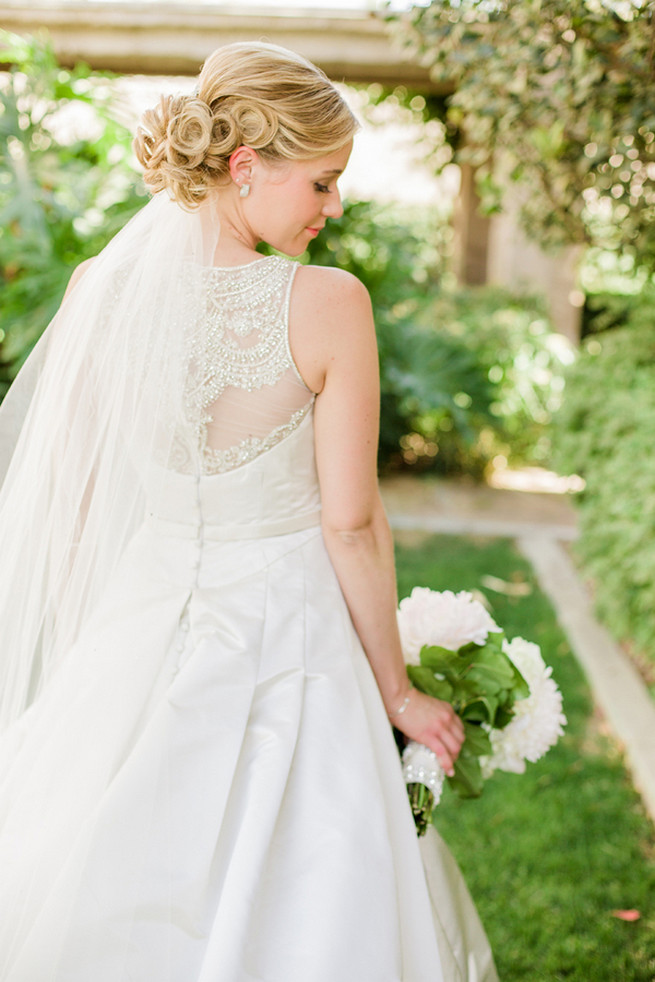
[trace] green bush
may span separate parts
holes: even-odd
[[[579,473],[587,484],[580,497],[581,539],[577,549],[585,571],[592,580],[600,614],[617,638],[630,639],[655,661],[655,456],[652,451],[655,414],[655,289],[651,287],[641,294],[640,303],[630,302],[625,326],[589,337],[567,380],[567,396],[555,423],[554,439],[557,463],[562,471]]]
[[[59,67],[50,44],[42,39],[24,39],[0,30],[0,59],[11,66],[11,71],[0,76],[0,289],[2,293],[2,319],[0,325],[0,397],[56,310],[73,267],[83,259],[96,254],[116,230],[144,203],[138,192],[136,174],[131,165],[131,134],[115,118],[116,98],[105,77],[94,75],[82,64],[71,71]]]
[[[452,332],[435,330],[432,323],[422,323],[421,313],[439,290],[452,235],[446,217],[433,210],[411,210],[404,207],[361,202],[346,203],[342,219],[330,224],[321,239],[311,245],[309,260],[322,265],[336,265],[353,273],[367,286],[373,300],[381,367],[381,419],[379,461],[382,468],[410,463],[434,464],[442,448],[427,431],[436,430],[447,420],[449,458],[460,456],[463,469],[469,469],[468,450],[474,445],[480,426],[489,421],[494,390],[466,344]],[[444,453],[437,462],[444,467]]]
[[[532,298],[517,298],[497,288],[457,289],[448,286],[447,263],[451,235],[446,216],[430,211],[362,203],[349,203],[340,222],[331,223],[323,238],[312,244],[309,259],[315,263],[340,265],[360,278],[371,292],[379,343],[382,386],[380,464],[382,468],[406,466],[480,475],[492,457],[501,452],[514,462],[546,463],[548,454],[547,423],[561,399],[564,364],[572,358],[566,339],[550,330],[542,305]]]
[[[562,401],[565,367],[573,361],[574,354],[570,343],[550,326],[543,302],[536,298],[516,296],[503,289],[489,286],[440,291],[422,313],[423,323],[458,339],[475,360],[476,369],[493,386],[488,420],[480,420],[474,441],[467,451],[474,466],[466,470],[482,469],[495,455],[502,455],[513,464],[549,465],[550,459],[549,422]],[[465,387],[455,398],[465,404],[468,392]]]

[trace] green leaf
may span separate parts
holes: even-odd
[[[459,757],[454,766],[455,773],[453,777],[446,778],[453,791],[461,798],[475,798],[481,795],[483,787],[483,781],[479,758],[472,756]]]
[[[496,696],[498,702],[505,702],[506,694],[516,683],[516,677],[515,670],[505,653],[498,648],[486,646],[480,649],[468,671],[468,679],[480,689],[488,694]]]
[[[463,720],[468,720],[479,723],[484,722],[492,725],[498,709],[497,701],[491,696],[478,696],[477,698],[466,704],[462,707],[459,713]]]
[[[490,694],[498,695],[503,689],[503,678],[499,677],[499,673],[493,666],[475,665],[468,672],[467,679],[479,689]]]
[[[470,642],[458,648],[458,654],[463,657],[476,652],[482,647],[474,642]]]
[[[461,669],[462,662],[457,653],[439,646],[426,646],[422,647],[420,654],[421,664],[429,668],[434,672],[444,673],[450,676],[457,677]]]
[[[414,685],[418,690],[436,698],[446,701],[451,702],[453,691],[452,687],[448,681],[436,679],[432,671],[424,666],[415,666],[411,665],[407,667],[407,674]]]
[[[501,676],[505,678],[509,681],[513,678],[513,666],[509,658],[498,644],[493,641],[480,648],[478,654],[474,660],[474,664],[479,665],[485,665],[491,667]]]
[[[492,726],[497,729],[503,729],[514,717],[514,713],[502,707],[499,707],[494,718],[491,722]]]
[[[528,684],[518,669],[511,662],[511,667],[513,671],[513,680],[512,692],[514,701],[529,697],[530,689]]]
[[[466,721],[464,724],[465,732],[465,740],[461,752],[467,755],[482,756],[490,755],[492,752],[492,746],[488,735],[482,727]]]

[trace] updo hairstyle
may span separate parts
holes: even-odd
[[[158,106],[144,113],[134,141],[135,152],[144,169],[144,182],[154,193],[166,189],[179,204],[192,209],[205,198],[212,187],[230,184],[229,157],[241,144],[254,149],[264,161],[270,164],[321,157],[341,149],[352,137],[359,124],[325,73],[298,54],[278,46],[264,43],[235,43],[217,49],[206,61],[200,74],[197,95],[162,97]]]

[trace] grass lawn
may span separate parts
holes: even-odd
[[[438,808],[436,825],[460,863],[486,928],[502,982],[651,982],[655,979],[655,833],[623,767],[620,752],[591,703],[589,689],[549,605],[537,587],[529,565],[508,541],[400,534],[396,537],[399,597],[406,596],[414,585],[458,591],[481,589],[490,602],[493,614],[510,638],[517,635],[538,643],[563,693],[568,723],[566,735],[542,761],[528,766],[525,775],[496,774],[487,784],[480,800],[462,801],[446,791]],[[527,595],[513,595],[481,586],[486,575],[496,577],[510,584],[530,584]],[[639,909],[642,918],[632,923],[616,918],[614,910]]]

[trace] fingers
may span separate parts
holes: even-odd
[[[449,704],[436,702],[437,711],[431,721],[429,728],[433,734],[443,742],[448,750],[456,756],[465,738],[465,730],[462,722]]]
[[[447,776],[451,777],[454,776],[454,763],[456,758],[453,758],[443,746],[438,741],[434,741],[433,745],[430,748],[436,755],[441,765]]]
[[[430,749],[436,754],[439,761],[448,776],[453,776],[454,772],[454,765],[459,753],[461,746],[461,741],[452,739],[449,734],[442,733],[438,736],[431,736],[426,742]]]
[[[458,756],[465,737],[464,727],[462,721],[454,712],[450,706],[444,705],[444,710],[440,718],[434,722],[432,727],[430,748],[435,752],[446,773],[451,777],[454,773],[454,764]]]
[[[455,763],[465,738],[464,725],[449,703],[433,698],[415,690],[406,713],[393,721],[395,725],[410,738],[426,746],[435,753],[446,774],[453,776]]]
[[[457,735],[451,730],[444,730],[439,733],[439,737],[446,750],[452,755],[455,760],[460,750],[464,739]]]
[[[432,734],[424,734],[420,742],[429,749],[434,752],[442,768],[448,776],[453,776],[454,772],[454,764],[457,757],[457,752],[451,752],[446,746],[439,736]]]

